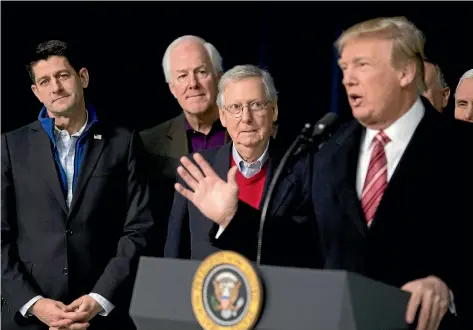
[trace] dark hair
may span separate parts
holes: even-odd
[[[76,72],[78,73],[81,68],[84,67],[84,64],[78,53],[74,51],[73,47],[65,42],[60,40],[51,40],[44,42],[37,45],[36,48],[29,57],[26,66],[26,68],[32,81],[35,82],[35,78],[34,73],[32,67],[38,62],[42,60],[46,60],[53,56],[58,56],[65,57]]]

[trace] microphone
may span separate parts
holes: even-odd
[[[338,116],[334,113],[326,113],[314,126],[310,123],[306,123],[301,131],[294,141],[285,153],[273,175],[263,204],[259,226],[256,261],[257,265],[261,265],[261,257],[264,225],[270,205],[274,191],[281,175],[289,159],[294,159],[313,145],[317,145],[318,149],[313,152],[315,153],[320,149],[322,145],[338,127]]]
[[[306,139],[301,139],[302,142],[294,153],[293,155],[294,157],[298,155],[309,147],[311,147],[315,142],[319,142],[318,145],[322,144],[326,139],[330,137],[333,132],[338,128],[338,116],[334,113],[330,112],[325,115],[314,125],[310,136]]]

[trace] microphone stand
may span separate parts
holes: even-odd
[[[257,254],[256,261],[257,265],[261,265],[261,255],[263,232],[264,225],[270,205],[272,200],[272,196],[277,185],[280,177],[288,161],[291,157],[301,153],[305,148],[313,142],[313,138],[312,129],[313,125],[309,123],[306,123],[305,126],[285,153],[280,162],[277,168],[274,173],[273,177],[270,183],[262,208],[259,230],[258,235]]]

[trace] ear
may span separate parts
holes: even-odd
[[[223,127],[227,127],[226,124],[225,109],[221,108],[219,108],[219,111],[220,121]]]
[[[278,106],[277,102],[276,102],[273,107],[273,111],[272,118],[273,122],[276,122],[278,118]]]
[[[175,98],[177,99],[176,91],[175,87],[173,83],[168,83],[168,84],[170,91]]]
[[[445,108],[448,104],[448,103],[450,96],[451,91],[449,87],[447,87],[443,89],[442,97],[443,96],[442,102],[442,106]]]
[[[87,69],[85,68],[81,68],[79,72],[79,75],[81,82],[83,88],[87,88],[89,83],[89,74]]]
[[[400,85],[401,87],[405,87],[409,85],[414,82],[416,75],[417,70],[416,65],[414,61],[408,61],[404,66],[403,68],[399,70],[399,75]]]
[[[41,98],[37,87],[36,84],[32,84],[31,87],[32,90],[37,99],[42,103],[43,103]]]

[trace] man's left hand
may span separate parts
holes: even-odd
[[[414,321],[420,304],[421,309],[416,330],[437,330],[441,321],[448,309],[450,301],[449,289],[445,283],[437,277],[433,276],[428,276],[428,277],[412,281],[405,284],[401,289],[412,293],[407,307],[406,320],[411,325]]]
[[[75,320],[73,321],[77,322],[87,322],[90,320],[103,310],[102,306],[98,303],[95,299],[88,295],[85,295],[75,300],[70,304],[66,306],[65,311],[65,315],[67,319]],[[85,329],[85,327],[81,326],[85,323],[74,323],[66,328],[66,329],[75,330]],[[56,327],[60,329],[64,326],[59,322],[56,324],[51,324],[52,328]]]

